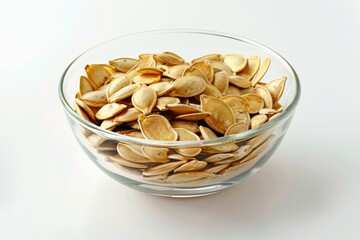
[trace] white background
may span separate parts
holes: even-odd
[[[0,239],[45,239],[258,239],[360,239],[360,127],[360,64],[360,1],[305,0],[299,1],[278,0],[274,1],[210,1],[183,0],[179,1],[100,1],[34,0],[30,1],[0,0],[0,137]],[[82,152],[71,132],[57,94],[57,84],[63,70],[76,56],[94,45],[111,38],[128,33],[162,28],[198,28],[225,32],[247,37],[271,47],[288,59],[300,76],[303,92],[294,120],[281,146],[263,169],[234,188],[215,195],[194,199],[169,199],[147,195],[127,188],[102,173]]]

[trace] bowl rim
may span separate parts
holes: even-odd
[[[251,138],[275,126],[292,115],[299,101],[301,93],[301,87],[299,78],[295,70],[287,60],[274,50],[264,45],[250,39],[232,34],[209,30],[195,29],[160,29],[158,30],[153,30],[137,32],[123,35],[102,42],[92,47],[85,51],[73,60],[66,68],[62,74],[58,86],[58,93],[62,104],[68,116],[69,116],[80,125],[103,137],[122,142],[126,142],[143,145],[157,146],[173,148],[180,147],[189,147],[210,146]],[[197,34],[208,35],[231,39],[255,46],[270,53],[288,69],[295,81],[296,93],[293,99],[290,103],[288,107],[283,110],[279,116],[271,121],[266,123],[259,127],[240,133],[227,136],[224,136],[213,139],[208,139],[193,141],[166,141],[142,139],[123,135],[107,130],[101,128],[95,124],[84,119],[75,112],[68,101],[66,99],[63,89],[68,70],[81,58],[85,56],[90,51],[109,42],[128,37],[146,35],[165,34],[163,33],[170,34],[176,33],[191,34]]]

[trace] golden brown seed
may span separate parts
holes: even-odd
[[[110,59],[109,64],[115,68],[117,70],[124,73],[128,71],[134,67],[139,62],[137,59],[129,58],[116,58],[118,59],[111,60]]]
[[[204,126],[200,126],[199,129],[201,133],[203,138],[206,139],[213,139],[219,137],[209,128]]]
[[[141,131],[143,134],[145,138],[152,140],[173,141],[177,140],[178,136],[177,132],[172,128],[169,122],[164,116],[160,115],[150,115],[146,116],[140,116],[138,119],[140,126]]]
[[[129,132],[125,134],[124,135],[136,138],[146,139],[145,138],[142,133],[141,131],[134,131],[134,130],[131,132]]]
[[[193,160],[191,161],[186,163],[175,169],[174,168],[174,173],[185,172],[199,171],[203,169],[207,166],[207,162],[203,161]]]
[[[236,108],[232,108],[232,110],[234,113],[235,118],[236,122],[243,122],[248,124],[249,127],[250,125],[250,116],[246,109],[245,109],[241,107],[234,107]]]
[[[166,106],[169,104],[178,104],[180,103],[180,99],[175,97],[159,97],[157,100],[156,106],[160,111],[164,111],[168,109],[167,108]]]
[[[245,109],[246,111],[250,106],[250,105],[247,99],[246,99],[242,96],[232,94],[226,95],[220,99],[224,102],[231,108],[241,107]]]
[[[114,118],[111,118],[107,119],[101,122],[100,127],[101,128],[111,131],[117,126],[118,126],[122,123],[116,122],[115,123]]]
[[[145,75],[157,75],[162,76],[163,72],[164,72],[163,70],[159,68],[145,67],[143,68],[141,68],[137,69],[137,71],[140,76]]]
[[[115,116],[126,108],[127,108],[127,106],[123,104],[113,103],[109,103],[100,108],[96,115],[95,115],[97,119],[102,120],[114,117]]]
[[[220,154],[215,154],[208,157],[202,160],[210,163],[212,163],[220,161],[227,159],[232,158],[235,156],[233,153],[218,153]]]
[[[183,75],[184,76],[195,76],[199,77],[203,79],[207,82],[210,83],[206,76],[202,71],[197,68],[190,65],[189,67],[184,70]]]
[[[269,57],[265,57],[263,60],[257,73],[254,77],[251,82],[252,86],[255,86],[263,77],[267,71],[270,65],[271,60],[270,59]]]
[[[264,101],[262,97],[257,94],[252,93],[242,95],[243,99],[244,98],[249,102],[249,106],[248,111],[250,114],[255,114],[259,112],[259,110],[263,108],[264,106]]]
[[[95,114],[94,113],[89,106],[84,103],[84,102],[79,99],[75,99],[75,101],[76,105],[82,109],[86,113],[86,117],[91,117],[89,118],[93,121],[91,122],[96,122]],[[78,111],[78,113],[81,113],[79,114],[84,115],[80,112],[82,111]]]
[[[204,96],[206,95],[201,95],[200,97],[201,103],[201,107],[205,112],[209,112],[211,114],[204,119],[207,124],[213,129],[223,134],[225,133],[229,126],[230,126],[235,123],[235,117],[231,109],[226,103],[221,100],[214,97]]]
[[[260,85],[256,85],[256,93],[263,98],[264,102],[264,107],[272,109],[273,107],[273,100],[271,95],[267,88]]]
[[[202,62],[207,60],[210,61],[217,61],[221,62],[223,60],[223,56],[220,54],[209,54],[202,56],[198,58],[193,59],[191,62],[191,63]]]
[[[168,159],[179,161],[188,161],[193,160],[196,158],[184,156],[176,153],[172,153],[174,154],[170,154],[168,155]]]
[[[249,125],[247,121],[242,121],[244,122],[237,122],[230,126],[225,133],[225,136],[239,133],[247,131],[249,129]]]
[[[163,62],[170,66],[175,65],[183,64],[186,61],[179,56],[175,54],[168,52],[167,53],[157,54],[153,55],[155,56]]]
[[[158,97],[162,96],[169,92],[173,89],[173,85],[171,83],[165,82],[156,82],[158,83],[154,83],[148,86],[149,87],[155,90],[156,93]]]
[[[161,79],[161,75],[147,74],[145,75],[137,75],[132,78],[132,82],[142,84],[147,84],[147,85],[159,82]]]
[[[196,62],[191,65],[193,67],[199,70],[205,75],[207,80],[211,83],[214,79],[214,70],[212,66],[210,65],[209,61],[205,61],[203,62]]]
[[[117,102],[131,96],[134,92],[140,88],[142,86],[139,84],[131,84],[122,88],[116,92],[109,98],[109,102]]]
[[[109,100],[111,96],[121,89],[129,85],[130,85],[130,80],[128,79],[124,76],[113,79],[107,86],[106,89],[106,95],[108,100]]]
[[[244,69],[247,64],[247,59],[242,56],[243,55],[237,54],[228,54],[224,56],[224,63],[228,65],[230,67],[233,72],[239,72]]]
[[[175,120],[171,121],[172,128],[183,128],[188,130],[194,133],[196,133],[200,131],[197,122],[193,121],[179,120]]]
[[[248,79],[249,80],[251,80],[257,72],[259,68],[260,62],[260,57],[258,56],[251,56],[247,58],[247,64],[245,68],[237,75],[239,75]]]
[[[156,147],[146,146],[145,145],[142,147],[142,151],[144,155],[152,161],[155,162],[165,163],[169,161],[167,158],[167,155],[169,151],[169,149],[165,148],[160,148]]]
[[[204,172],[213,174],[217,174],[218,173],[222,170],[228,167],[229,166],[231,165],[229,164],[224,164],[220,165],[214,166],[210,168],[204,170]]]
[[[272,115],[278,113],[279,111],[275,109],[269,108],[264,108],[260,110],[259,113],[260,114],[268,115]]]
[[[177,115],[180,115],[192,113],[198,113],[203,111],[197,107],[191,105],[181,104],[168,104],[167,103],[166,108],[171,111]]]
[[[175,119],[180,120],[195,121],[202,120],[209,116],[211,114],[208,112],[199,112],[197,113],[192,113],[180,115],[176,116]]]
[[[229,82],[234,85],[241,88],[249,88],[251,86],[251,82],[246,78],[242,76],[238,75],[236,76],[228,76]]]
[[[150,162],[150,160],[141,155],[140,155],[135,152],[127,145],[122,143],[118,143],[117,147],[117,151],[120,156],[126,160],[135,163],[146,163]]]
[[[90,122],[92,122],[92,121],[89,117],[87,113],[83,109],[79,107],[79,105],[75,103],[74,106],[74,111],[80,116],[86,120]]]
[[[108,140],[109,139],[107,139],[96,134],[92,134],[87,137],[87,140],[92,146],[97,147],[98,147],[103,143]]]
[[[168,175],[166,172],[165,174],[163,174],[152,176],[143,176],[143,179],[147,181],[159,182],[161,183],[165,182],[165,180]]]
[[[205,95],[219,98],[222,97],[223,94],[214,86],[210,84],[206,84],[206,86],[205,90],[201,93]]]
[[[225,94],[228,89],[229,85],[229,80],[227,76],[225,71],[220,71],[215,74],[214,80],[212,84],[223,94]]]
[[[108,103],[107,101],[106,92],[103,90],[98,90],[94,91],[88,92],[80,97],[80,101],[81,100],[89,106],[92,107],[101,107]]]
[[[260,114],[253,116],[251,119],[251,129],[253,129],[261,125],[267,121],[267,116],[262,114]]]
[[[123,111],[114,118],[114,121],[117,122],[128,122],[133,121],[138,119],[138,115],[139,117],[142,113],[138,110],[136,108],[132,107],[133,108],[128,108]]]
[[[287,79],[288,78],[284,76],[279,78],[278,78],[271,81],[267,83],[265,87],[267,88],[270,93],[272,97],[273,101],[274,102],[278,101],[282,95],[283,92],[285,87],[285,83]]]
[[[203,181],[214,177],[215,175],[210,173],[202,172],[182,172],[184,173],[179,173],[173,174],[167,177],[166,180],[167,182],[176,183],[187,183],[201,180]]]
[[[155,105],[157,101],[157,95],[154,89],[147,87],[143,84],[142,87],[135,91],[132,96],[131,100],[134,107],[145,114],[150,114]]]
[[[179,78],[172,83],[174,87],[173,91],[169,92],[169,96],[182,97],[190,97],[195,96],[200,94],[205,90],[206,86],[206,82],[202,78],[195,76],[186,76]]]
[[[132,168],[138,168],[143,169],[148,167],[148,165],[143,163],[137,163],[131,162],[125,159],[119,155],[112,155],[114,156],[109,156],[110,159],[116,163],[121,165],[124,166]]]
[[[156,68],[157,62],[156,64],[156,60],[155,60],[153,55],[149,55],[149,56],[142,58],[138,63],[138,64],[133,67],[133,69],[148,68]]]
[[[188,161],[176,161],[178,162],[173,162],[161,164],[157,166],[149,168],[142,173],[145,176],[154,176],[168,173],[172,171],[183,164],[187,162]]]
[[[224,95],[242,95],[242,89],[241,91],[238,87],[231,85],[229,85],[227,90]]]
[[[181,65],[177,65],[167,68],[167,69],[164,73],[164,75],[170,77],[168,78],[176,79],[183,76],[184,71],[189,67],[189,64],[183,64]]]
[[[87,74],[88,79],[91,81],[92,85],[96,88],[103,86],[106,81],[115,71],[115,70],[112,66],[105,64],[90,64],[92,65],[87,65],[85,68],[85,70]]]
[[[281,114],[281,112],[280,112],[278,113],[277,113],[273,115],[270,117],[269,117],[268,121],[271,121],[276,118],[280,116]]]
[[[218,61],[211,61],[210,63],[213,68],[215,73],[220,71],[224,71],[228,76],[233,75],[233,73],[230,67],[226,64],[222,62]]]
[[[178,141],[199,141],[200,139],[196,134],[186,129],[182,128],[174,128],[178,135]],[[201,153],[201,148],[178,148],[180,149],[175,149],[176,152],[182,155],[189,157],[193,157]]]
[[[90,92],[95,90],[95,88],[92,84],[90,80],[86,77],[85,76],[81,76],[80,79],[80,87],[79,85],[80,92],[80,96],[84,95],[85,93]]]

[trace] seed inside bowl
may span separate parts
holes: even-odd
[[[193,59],[188,62],[177,54],[170,52],[149,54],[140,54],[138,58],[123,56],[109,60],[109,64],[101,63],[85,65],[86,76],[80,76],[79,89],[75,97],[75,112],[88,121],[112,132],[145,139],[176,141],[208,139],[209,135],[204,135],[204,129],[211,132],[212,138],[240,133],[263,125],[279,116],[283,108],[279,102],[285,87],[287,76],[278,76],[269,79],[266,75],[271,63],[270,57],[250,56],[246,57],[240,54],[209,54]],[[132,152],[135,146],[129,147],[123,142],[117,153],[112,152],[109,161],[126,168],[134,168],[145,174],[147,180],[181,183],[206,180],[238,168],[242,159],[249,155],[258,157],[259,146],[252,146],[248,140],[239,144],[230,142],[219,145],[199,148],[166,149],[161,151],[151,151],[143,146],[137,149],[145,154],[135,154],[144,161],[123,156],[125,151]],[[97,139],[94,135],[86,136],[90,143],[100,151],[104,151]],[[246,154],[237,154],[240,148],[247,145]],[[182,156],[177,159],[167,157],[175,154]],[[219,160],[209,160],[214,153]],[[233,156],[226,160],[221,160],[223,156]],[[154,171],[154,169],[169,169],[165,171]],[[157,179],[156,175],[167,174]],[[164,166],[176,166],[176,168],[168,168]],[[119,161],[120,157],[127,159]],[[162,156],[155,156],[158,152]],[[195,163],[196,167],[190,167]],[[250,161],[248,156],[246,162]],[[256,154],[251,154],[253,150]]]

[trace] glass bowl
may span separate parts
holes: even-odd
[[[228,34],[198,30],[157,30],[126,35],[105,42],[90,49],[75,59],[65,70],[60,80],[59,87],[59,96],[72,130],[81,147],[95,164],[105,173],[120,183],[137,190],[156,195],[174,197],[195,197],[215,193],[233,186],[255,173],[265,164],[280,144],[291,122],[295,109],[300,97],[300,85],[298,77],[291,65],[276,52],[256,42],[240,37]],[[73,109],[75,96],[79,88],[79,77],[85,74],[84,68],[87,64],[106,63],[110,60],[122,57],[130,57],[135,58],[141,53],[158,53],[168,51],[177,53],[188,61],[197,57],[212,53],[239,53],[245,56],[257,55],[263,58],[268,55],[272,61],[270,67],[264,78],[270,80],[283,75],[287,76],[287,82],[280,103],[283,107],[281,114],[276,118],[256,128],[237,134],[211,139],[196,141],[157,141],[131,137],[105,130],[79,116]],[[144,169],[126,166],[113,161],[109,157],[117,154],[116,147],[118,143],[128,146],[132,146],[134,151],[141,149],[145,146],[167,148],[170,153],[178,149],[201,148],[201,152],[195,159],[202,160],[216,154],[233,154],[237,158],[223,166],[209,162],[206,168],[195,174],[190,173],[185,180],[175,181],[169,181],[167,176],[174,173],[148,176],[144,177],[142,173]],[[248,153],[244,156],[235,151],[248,146]],[[169,159],[169,161],[176,164],[177,159]],[[150,164],[149,168],[155,166]]]

